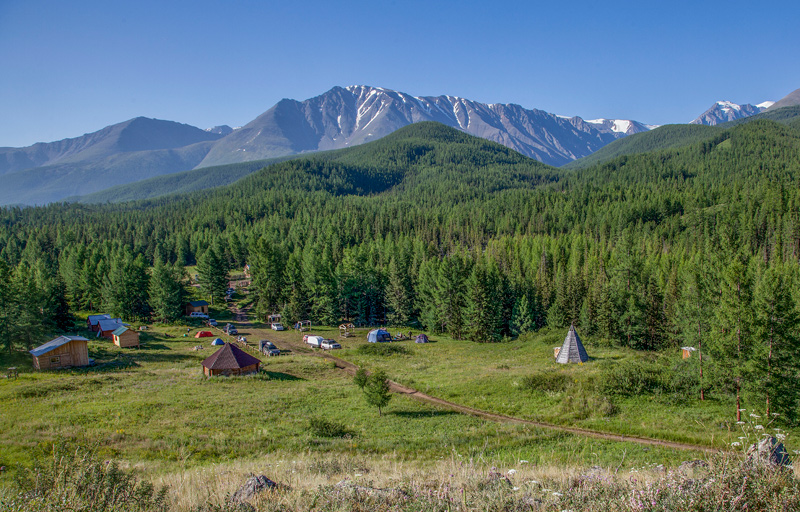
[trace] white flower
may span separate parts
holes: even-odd
[[[744,412],[747,410],[745,409],[738,409],[739,412]]]
[[[755,429],[758,430],[762,430],[765,428],[761,425],[757,425],[753,428]]]
[[[517,487],[513,487],[512,490],[515,491],[519,490],[521,488]]]
[[[755,418],[760,418],[760,416],[754,413],[750,413],[749,416]]]
[[[530,480],[525,483],[534,484],[539,484],[539,482],[535,480]]]
[[[357,473],[353,476],[357,477],[361,477],[363,475],[359,473]]]
[[[736,424],[741,425],[745,424],[745,422],[743,421],[737,421]]]
[[[744,436],[742,436],[737,438],[740,440],[743,440],[747,438]]]
[[[517,471],[514,469],[510,469],[507,473],[508,475],[512,475],[516,474]]]
[[[552,494],[559,497],[563,495],[562,493],[557,492],[553,492]]]
[[[735,442],[731,443],[731,445],[732,447],[741,446],[741,443],[739,442]]]
[[[524,464],[524,463],[528,463],[530,461],[524,460],[520,460],[519,463]]]
[[[784,440],[786,437],[786,435],[785,434],[777,433],[776,432],[775,437],[780,440]]]

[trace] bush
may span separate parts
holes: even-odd
[[[332,421],[329,421],[322,418],[311,418],[309,421],[309,428],[314,435],[319,437],[334,438],[339,438],[348,436],[350,433],[344,424]]]
[[[522,388],[530,391],[553,392],[560,392],[565,391],[570,382],[569,376],[558,371],[548,371],[530,375],[523,378],[521,384]]]
[[[357,352],[364,355],[389,356],[397,354],[402,355],[409,355],[412,353],[410,349],[404,346],[395,344],[385,343],[372,344],[362,345],[358,347]]]

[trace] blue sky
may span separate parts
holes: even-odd
[[[204,128],[220,124],[238,126],[248,122],[285,97],[303,100],[336,87],[357,84],[387,87],[420,96],[449,94],[489,103],[514,103],[559,114],[595,118],[627,118],[653,124],[690,121],[718,99],[750,104],[779,99],[800,86],[800,67],[796,58],[800,49],[800,8],[795,1],[607,1],[540,2],[532,1],[306,1],[168,0],[49,2],[34,0],[0,0],[0,52],[3,72],[0,77],[0,146],[20,146],[78,136],[139,115],[182,122]]]

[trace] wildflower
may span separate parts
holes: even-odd
[[[730,444],[732,445],[730,446],[734,447],[741,446],[741,443],[739,442],[734,442]]]
[[[748,416],[755,418],[760,418],[760,416],[754,413],[750,413],[750,415]]]
[[[520,460],[519,463],[524,464],[524,463],[528,463],[530,461],[524,460]]]
[[[520,488],[515,486],[515,487],[512,488],[512,491],[516,491],[520,489]]]
[[[359,473],[357,473],[353,476],[357,477],[361,477],[363,475]]]
[[[508,475],[512,475],[516,474],[517,471],[514,469],[510,469],[507,473]]]
[[[563,494],[558,492],[553,491],[555,492],[552,493],[554,497],[555,496],[559,497],[564,495]]]
[[[744,412],[747,410],[745,409],[738,409],[739,412]]]
[[[738,425],[742,425],[746,423],[743,421],[737,421],[736,424]]]
[[[781,433],[776,433],[775,436],[778,440],[784,440],[786,437],[786,435]]]
[[[757,425],[753,428],[755,429],[758,430],[762,430],[765,428],[761,425]]]

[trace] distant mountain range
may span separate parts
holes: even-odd
[[[632,134],[647,132],[657,127],[632,120],[610,119],[585,120],[579,117],[566,117],[513,104],[486,104],[452,96],[418,97],[379,87],[352,86],[334,88],[319,96],[303,101],[284,99],[243,127],[235,129],[225,125],[204,130],[183,124],[140,117],[80,137],[49,143],[39,143],[26,148],[0,148],[0,171],[4,184],[0,192],[0,204],[42,204],[94,193],[114,187],[180,171],[291,156],[297,154],[350,147],[380,138],[404,126],[421,121],[435,121],[501,144],[549,165],[561,166],[591,154],[610,143]],[[728,102],[718,102],[692,123],[712,125],[762,112],[767,105],[738,105]],[[774,105],[800,103],[800,93],[796,91]],[[224,168],[214,173],[218,182]]]

